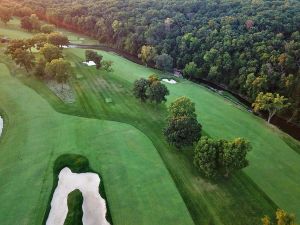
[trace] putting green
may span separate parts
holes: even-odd
[[[81,118],[58,113],[42,98],[35,92],[21,83],[15,78],[11,77],[7,68],[4,64],[0,64],[0,96],[1,108],[5,113],[5,135],[1,137],[0,154],[0,186],[2,191],[0,195],[1,208],[0,212],[1,224],[33,224],[41,225],[52,186],[53,172],[53,163],[58,156],[65,153],[74,153],[86,156],[90,161],[91,167],[102,175],[108,201],[114,224],[193,224],[185,205],[162,161],[151,142],[143,133],[131,126],[123,123]]]

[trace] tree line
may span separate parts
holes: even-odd
[[[34,13],[39,17],[61,26],[85,33],[95,38],[100,42],[139,56],[146,65],[153,65],[162,70],[171,71],[175,67],[183,70],[184,77],[196,79],[205,79],[215,83],[223,85],[252,102],[254,102],[259,93],[271,93],[286,97],[291,104],[282,113],[292,121],[300,123],[300,80],[299,76],[300,54],[300,2],[295,0],[277,1],[247,0],[243,1],[223,0],[210,0],[204,1],[186,0],[182,1],[166,0],[161,1],[155,0],[130,1],[116,0],[59,1],[49,0],[22,0],[7,4],[5,0],[1,0],[1,12],[6,5],[14,15],[25,17]],[[4,22],[8,15],[1,13]]]

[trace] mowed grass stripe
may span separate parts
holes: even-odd
[[[114,224],[158,224],[162,222],[166,224],[193,224],[184,203],[164,165],[151,142],[145,135],[131,126],[125,124],[100,120],[81,118],[58,113],[43,99],[34,91],[20,83],[16,78],[12,78],[4,65],[0,63],[0,93],[1,109],[5,110],[10,122],[6,127],[7,131],[0,144],[0,188],[5,191],[0,194],[1,207],[0,214],[2,224],[25,224],[40,225],[47,205],[52,186],[52,167],[55,159],[61,154],[72,153],[85,155],[91,161],[91,167],[103,177],[108,200]],[[125,207],[129,205],[133,207]]]

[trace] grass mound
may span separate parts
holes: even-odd
[[[82,193],[77,189],[73,191],[68,195],[68,212],[64,225],[83,225],[82,219],[83,213],[82,209],[83,199]]]

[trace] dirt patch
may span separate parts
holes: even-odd
[[[45,82],[49,89],[55,94],[63,101],[66,103],[74,103],[75,101],[75,96],[73,91],[69,84],[64,84],[62,89],[62,84],[56,83],[58,82],[51,80],[49,80]]]

